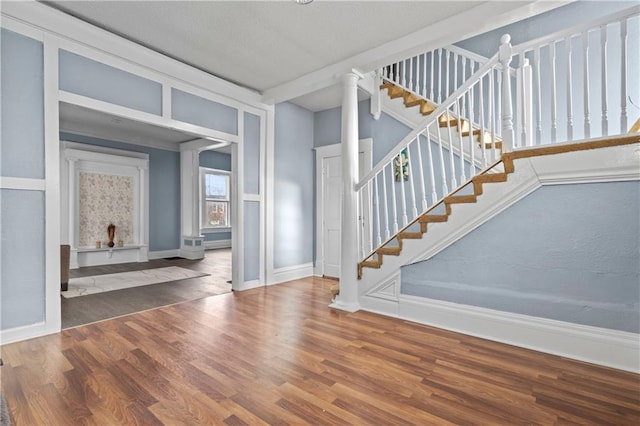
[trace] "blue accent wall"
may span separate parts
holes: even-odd
[[[238,113],[237,109],[173,88],[172,89],[172,118],[181,121],[235,135],[238,135]]]
[[[59,86],[62,90],[118,105],[161,116],[162,110],[162,84],[113,67],[64,50],[60,50],[59,57]]]
[[[428,260],[403,267],[401,271],[401,293],[405,294],[586,325],[640,333],[640,228],[640,182],[627,182],[548,186],[539,189]]]
[[[44,192],[0,189],[0,200],[1,251],[0,260],[0,297],[0,329],[4,330],[44,321],[45,311],[45,211]]]
[[[1,85],[0,151],[1,155],[0,165],[3,176],[44,179],[44,100],[43,77],[43,48],[42,43],[2,28],[0,46],[2,59],[0,63]]]
[[[314,234],[315,196],[313,140],[314,134],[314,113],[291,103],[280,103],[275,107],[274,200],[274,268],[280,268],[313,262],[314,240],[310,237]]]
[[[180,248],[180,157],[178,152],[170,151],[125,143],[72,134],[62,132],[59,138],[63,141],[70,141],[149,154],[149,251],[174,250]]]
[[[244,248],[244,281],[258,280],[260,271],[260,250],[259,246],[260,240],[260,202],[244,201],[244,231],[245,235]]]
[[[244,183],[244,193],[260,195],[260,175],[261,171],[260,162],[260,117],[250,113],[244,113],[244,174],[245,178]]]

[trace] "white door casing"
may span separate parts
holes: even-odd
[[[339,277],[340,267],[341,210],[342,186],[342,168],[341,145],[335,144],[316,148],[316,202],[317,206],[316,225],[316,260],[315,275],[334,277]],[[359,176],[365,175],[372,167],[372,139],[361,139],[359,150]],[[365,242],[369,237],[366,232],[370,227],[368,211],[361,213],[362,220],[361,229],[365,230]]]

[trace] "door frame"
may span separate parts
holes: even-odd
[[[319,276],[324,275],[324,216],[323,212],[324,194],[324,181],[323,164],[325,159],[342,155],[342,147],[340,143],[329,145],[314,148],[316,156],[315,168],[316,178],[316,229],[315,234],[316,248],[315,258],[314,275]],[[364,154],[363,170],[359,171],[362,177],[372,169],[372,146],[373,142],[372,138],[359,139],[359,147],[358,154]]]

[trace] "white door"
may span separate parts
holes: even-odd
[[[324,263],[324,275],[330,277],[339,277],[340,273],[341,233],[341,212],[342,170],[342,161],[340,156],[326,157],[323,162],[323,214],[324,222],[323,243],[324,251],[323,255]]]
[[[323,158],[322,206],[324,223],[322,236],[323,238],[323,251],[324,267],[323,272],[324,276],[337,278],[340,276],[341,230],[342,170],[342,156],[332,156]],[[360,177],[364,174],[365,167],[371,168],[367,163],[365,166],[365,153],[359,152],[359,165]]]

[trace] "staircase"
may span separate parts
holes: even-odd
[[[638,21],[638,8],[634,7],[605,18],[514,47],[507,36],[502,38],[498,53],[488,60],[453,46],[432,51],[384,67],[375,73],[377,91],[372,96],[385,92],[391,102],[401,102],[404,108],[418,112],[416,125],[356,186],[363,223],[358,238],[358,250],[361,260],[357,266],[358,279],[363,280],[368,272],[387,268],[387,272],[373,275],[379,278],[388,276],[413,257],[404,255],[408,246],[417,247],[429,230],[450,223],[458,208],[479,204],[488,188],[518,185],[518,177],[513,182],[514,160],[537,146],[627,134],[629,116],[628,98],[637,88],[637,73],[625,69],[607,71],[623,76],[614,88],[610,81],[602,83],[602,98],[611,93],[622,93],[619,110],[614,110],[612,101],[603,101],[587,91],[581,99],[573,93],[576,85],[557,81],[556,75],[571,75],[571,69],[586,73],[582,80],[588,79],[589,67],[604,69],[613,57],[622,57],[621,63],[626,66],[627,51],[638,46],[627,45],[626,28]],[[591,56],[589,64],[566,48],[568,40],[588,48],[594,38],[589,34],[611,32],[614,26],[625,42],[617,46],[601,37],[602,46],[591,46],[592,53],[602,50],[601,54]],[[570,59],[561,61],[566,69],[556,69],[556,58],[563,55]],[[383,284],[367,280],[368,289]],[[553,67],[550,77],[540,70]],[[338,285],[331,289],[334,297],[339,294]],[[452,243],[443,231],[437,233]],[[600,122],[591,118],[602,115]],[[558,111],[566,111],[566,116],[559,115]],[[499,202],[492,194],[491,202]],[[549,57],[553,66],[546,62]]]

